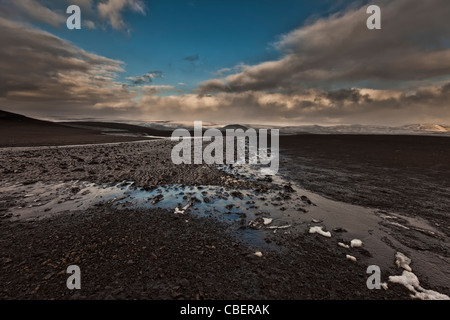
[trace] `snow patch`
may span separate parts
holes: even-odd
[[[338,245],[344,248],[348,249],[349,247],[350,246],[341,242],[338,242]]]
[[[268,229],[283,229],[291,227],[290,223],[289,225],[279,226],[269,226]]]
[[[389,276],[389,281],[400,284],[404,286],[413,293],[410,297],[424,300],[450,300],[448,296],[432,290],[428,290],[421,287],[419,280],[415,274],[409,271],[404,270],[401,276]]]
[[[188,204],[181,209],[181,210],[177,207],[175,208],[174,213],[177,214],[185,214],[185,212],[190,206],[190,204]]]
[[[408,265],[411,263],[411,259],[409,258],[405,255],[399,252],[397,252],[395,256],[396,258],[396,262],[395,262],[397,266],[406,270],[410,272],[412,271],[411,267]]]
[[[411,297],[414,298],[424,300],[450,300],[450,297],[446,295],[432,290],[424,289],[420,284],[418,277],[413,273],[411,267],[408,265],[411,263],[411,259],[405,255],[399,252],[397,252],[395,256],[396,258],[396,265],[401,268],[405,269],[401,276],[389,276],[389,281],[400,284],[404,286],[410,291],[412,292]]]
[[[356,257],[350,255],[346,255],[346,258],[352,261],[356,262],[357,261]]]
[[[352,248],[357,247],[361,247],[362,245],[362,241],[358,239],[354,239],[352,240],[351,240],[350,244]]]
[[[399,223],[395,222],[388,222],[392,225],[397,226],[403,228],[407,230],[410,230],[410,228]]]
[[[327,232],[323,231],[321,226],[314,226],[309,229],[309,233],[311,234],[316,233],[321,234],[321,235],[329,238],[331,237],[331,233],[329,231]]]
[[[262,252],[258,251],[254,253],[255,256],[256,254],[256,256],[261,258],[263,256]]]

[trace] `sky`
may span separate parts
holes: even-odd
[[[317,1],[297,0],[168,0],[162,1],[120,0],[0,0],[0,109],[42,118],[63,119],[208,121],[213,122],[295,124],[359,124],[398,125],[416,123],[450,124],[450,5],[447,0],[379,0],[369,1],[321,0]],[[367,7],[376,3],[381,9],[381,30],[370,30],[366,27]],[[68,6],[75,4],[81,8],[81,30],[69,30],[66,25]]]

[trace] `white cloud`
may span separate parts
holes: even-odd
[[[283,55],[281,59],[243,67],[241,71],[222,78],[208,80],[200,85],[200,92],[214,92],[218,91],[239,92],[250,90],[289,90],[293,87],[320,87],[325,88],[359,86],[363,82],[365,87],[387,87],[411,85],[421,81],[431,80],[437,77],[450,76],[450,18],[450,8],[446,0],[431,0],[427,1],[409,0],[381,0],[383,26],[381,30],[368,30],[365,23],[368,16],[364,7],[334,14],[329,17],[319,19],[282,36],[275,46]],[[229,68],[220,70],[218,76],[230,71]]]
[[[144,3],[139,0],[106,0],[108,1],[98,3],[97,9],[98,7],[99,16],[103,19],[108,21],[114,29],[118,30],[122,30],[127,28],[127,24],[124,22],[122,14],[126,9],[130,9],[135,12],[145,15],[146,14],[145,7]]]

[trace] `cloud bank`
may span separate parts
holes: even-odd
[[[123,14],[127,11],[135,12],[142,15],[146,15],[146,7],[144,2],[140,0],[44,0],[3,0],[0,6],[0,17],[30,21],[47,24],[56,27],[61,27],[65,25],[67,19],[66,8],[70,5],[78,5],[82,12],[83,20],[83,27],[90,29],[94,29],[98,26],[109,25],[115,30],[130,31],[129,25],[124,21]]]

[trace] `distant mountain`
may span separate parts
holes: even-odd
[[[136,126],[118,123],[92,122],[56,122],[40,120],[31,118],[18,114],[0,110],[0,147],[50,146],[103,143],[133,141],[145,139],[155,135],[160,135],[168,136],[167,132],[162,132],[143,127]]]
[[[408,125],[401,127],[407,130],[419,131],[436,132],[450,132],[450,126],[435,124],[410,124],[412,125]]]
[[[250,128],[243,125],[237,124],[229,124],[231,125],[227,125],[219,129],[222,131],[224,131],[228,129],[233,130],[241,129],[245,131]]]
[[[31,118],[18,114],[1,110],[0,111],[0,124],[3,126],[10,126],[27,125],[31,125],[52,126],[61,127],[58,124],[50,121],[39,120],[37,119]]]
[[[368,125],[347,125],[325,126],[314,125],[296,126],[287,126],[280,128],[280,133],[285,135],[306,133],[315,134],[382,134],[405,135],[450,135],[450,126],[435,124],[413,124],[395,127]]]

